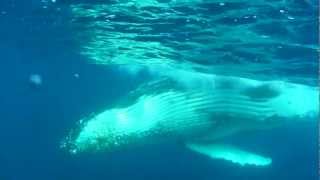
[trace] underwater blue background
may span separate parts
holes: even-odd
[[[78,120],[94,111],[105,108],[136,85],[144,76],[131,77],[111,67],[99,66],[86,63],[83,56],[78,55],[66,19],[68,12],[62,8],[60,13],[42,12],[43,2],[35,0],[23,1],[3,0],[0,3],[0,80],[1,84],[0,95],[0,141],[0,180],[65,180],[75,179],[79,180],[94,179],[128,179],[132,180],[151,179],[157,180],[168,179],[202,180],[217,179],[236,179],[240,180],[255,179],[265,180],[269,179],[314,180],[318,178],[318,130],[316,122],[297,124],[259,133],[249,133],[227,140],[242,147],[273,157],[273,164],[269,167],[243,167],[227,162],[219,160],[212,160],[192,152],[187,149],[181,144],[156,145],[136,148],[119,152],[92,155],[72,156],[59,148],[59,144]],[[29,77],[33,74],[38,74],[42,76],[43,82],[40,86],[36,86],[29,82]],[[300,74],[309,74],[308,69]],[[79,78],[74,77],[75,73],[79,74]]]

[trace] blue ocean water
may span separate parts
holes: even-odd
[[[257,152],[273,157],[273,164],[268,167],[244,167],[220,160],[212,160],[189,151],[181,144],[158,145],[134,148],[119,152],[91,154],[79,156],[73,156],[59,148],[60,143],[77,121],[91,113],[104,109],[117,99],[125,94],[143,80],[145,74],[139,74],[133,77],[111,66],[93,64],[88,62],[91,57],[80,53],[82,44],[76,34],[90,30],[76,24],[91,24],[91,19],[76,19],[70,9],[73,2],[67,1],[58,2],[34,0],[26,1],[4,0],[0,2],[0,52],[1,66],[0,77],[2,84],[0,92],[0,111],[1,117],[0,136],[1,140],[0,157],[0,179],[16,180],[25,179],[31,180],[98,179],[128,179],[132,180],[149,179],[228,179],[308,179],[312,180],[318,178],[318,134],[317,123],[296,124],[260,133],[249,133],[227,140]],[[313,86],[317,86],[318,56],[317,48],[318,36],[318,4],[314,1],[303,1],[307,3],[295,4],[298,8],[289,17],[300,17],[303,24],[292,22],[279,26],[259,25],[259,31],[273,38],[272,42],[262,41],[255,43],[248,42],[243,44],[250,52],[230,47],[235,39],[228,39],[227,43],[220,47],[212,46],[210,50],[231,51],[231,55],[220,54],[205,57],[204,52],[209,51],[201,46],[179,47],[174,42],[186,41],[181,32],[163,35],[169,37],[164,44],[175,51],[171,54],[166,54],[160,58],[183,59],[189,65],[199,67],[201,72],[211,71],[206,67],[219,66],[217,71],[221,72],[220,68],[240,64],[233,73],[249,77],[262,75],[258,79],[275,78],[284,79]],[[248,69],[251,58],[255,53],[265,58],[256,64],[258,69]],[[199,18],[205,18],[211,13],[220,13],[210,11],[200,12],[182,6],[180,12],[194,14],[208,13]],[[31,84],[29,77],[34,74],[41,75],[42,85]],[[195,33],[195,42],[207,44],[202,36],[210,36],[212,32],[208,33],[202,32],[199,36]],[[147,37],[135,37],[137,42],[158,41]],[[264,14],[273,18],[280,15],[266,8]],[[221,23],[236,27],[234,21],[226,17]],[[185,53],[176,54],[180,47],[183,52],[192,49],[192,58]],[[164,26],[158,25],[158,29],[153,34],[168,28],[168,24]],[[215,4],[201,4],[202,8],[208,6],[215,10]],[[272,46],[287,46],[278,52]],[[230,8],[243,7],[240,1]],[[119,26],[116,31],[124,33],[127,31]],[[120,18],[115,22],[125,22],[130,20]],[[157,51],[152,55],[141,55],[141,57],[159,55]],[[148,6],[153,13],[159,11]],[[88,4],[100,4],[98,0]],[[120,49],[119,54],[129,52]],[[273,52],[278,56],[266,56]],[[283,39],[284,33],[290,37]],[[191,31],[198,28],[189,27]],[[181,31],[186,30],[183,24]],[[284,31],[283,27],[291,27]],[[248,47],[259,46],[258,49]],[[194,61],[201,58],[201,62]],[[158,50],[163,47],[154,47]],[[176,21],[181,21],[177,16]],[[220,41],[224,38],[216,39]]]

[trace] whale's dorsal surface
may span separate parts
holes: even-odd
[[[72,153],[77,153],[89,151],[106,151],[119,149],[139,144],[146,144],[176,140],[184,141],[189,149],[213,158],[224,159],[242,165],[251,165],[264,166],[270,165],[272,159],[227,145],[217,144],[222,141],[224,137],[235,135],[240,132],[268,129],[300,120],[315,119],[319,111],[318,88],[281,81],[260,81],[238,77],[213,75],[206,82],[194,81],[195,84],[189,84],[183,79],[163,79],[145,83],[127,96],[118,104],[97,114],[83,123],[78,133],[68,139],[66,145]]]

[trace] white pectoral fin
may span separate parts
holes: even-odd
[[[186,146],[190,149],[194,151],[208,156],[212,158],[219,159],[227,160],[240,165],[242,166],[247,165],[263,166],[267,166],[271,164],[272,163],[272,159],[270,158],[255,154],[242,150],[230,145],[216,144],[198,144],[190,143]]]

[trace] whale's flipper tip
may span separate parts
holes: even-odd
[[[203,154],[215,159],[221,159],[233,162],[233,163],[238,164],[242,166],[250,165],[259,166],[267,166],[271,165],[273,159],[259,155],[239,149],[235,147],[230,145],[218,144],[199,144],[189,143],[191,144],[187,144],[187,147],[192,150],[199,153]]]

